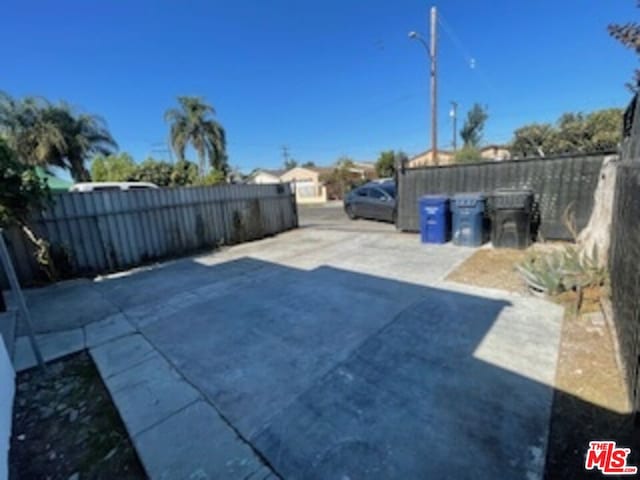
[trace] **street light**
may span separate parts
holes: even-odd
[[[431,136],[432,160],[435,165],[438,165],[437,136],[437,90],[436,67],[436,22],[437,18],[436,7],[431,7],[431,30],[430,45],[419,32],[414,31],[408,32],[408,37],[421,43],[425,50],[430,61],[430,86],[431,108]]]
[[[408,35],[409,38],[412,39],[419,41],[424,47],[429,58],[431,61],[431,55],[430,48],[428,44],[422,36],[421,34],[415,31],[411,31]]]

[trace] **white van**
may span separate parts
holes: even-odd
[[[156,189],[160,187],[150,182],[81,182],[75,184],[69,188],[69,192],[81,192],[104,191],[112,191],[116,190],[125,191],[145,189]]]

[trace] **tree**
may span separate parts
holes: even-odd
[[[46,165],[54,152],[66,148],[65,138],[57,125],[51,121],[44,118],[42,113],[47,104],[45,99],[33,97],[26,97],[21,100],[16,100],[4,92],[0,92],[0,131],[6,140],[8,146],[15,153],[17,160],[26,165]]]
[[[519,128],[515,130],[513,139],[510,148],[513,156],[517,157],[530,156],[544,156],[549,153],[552,153],[555,149],[554,144],[556,140],[556,133],[553,126],[549,124],[540,124],[534,123]]]
[[[204,176],[206,172],[206,161],[213,169],[226,173],[228,169],[228,161],[226,151],[226,135],[224,129],[215,119],[211,118],[215,113],[214,107],[206,103],[203,98],[190,96],[178,96],[179,108],[173,108],[166,111],[165,120],[170,123],[170,139],[172,148],[180,160],[184,160],[187,146],[191,145],[198,155],[200,176]]]
[[[44,99],[37,97],[26,97],[20,101],[3,92],[0,96],[0,129],[12,150],[16,153],[18,160],[26,165],[55,166],[68,170],[76,181],[86,181],[91,179],[85,164],[88,159],[96,154],[109,155],[118,147],[101,118],[93,115],[76,113],[71,107],[64,103],[54,105]]]
[[[375,164],[376,174],[381,178],[392,177],[395,175],[396,165],[404,162],[409,159],[403,151],[395,152],[394,150],[382,151]]]
[[[138,165],[133,173],[128,179],[132,181],[150,182],[163,187],[171,186],[172,182],[173,167],[170,163],[163,161],[158,161],[150,157],[139,165]]]
[[[0,227],[5,228],[16,226],[21,229],[26,236],[33,244],[36,250],[36,258],[51,281],[57,279],[57,273],[51,255],[49,243],[37,235],[30,227],[28,221],[31,212],[42,210],[48,206],[51,200],[50,192],[47,183],[37,175],[35,168],[18,160],[14,152],[0,139],[0,189]]]
[[[107,156],[101,155],[96,156],[92,162],[91,167],[91,177],[93,181],[109,181],[122,182],[127,181],[133,177],[137,167],[132,157],[126,153],[121,153]]]
[[[393,176],[395,169],[395,152],[391,150],[381,152],[375,164],[376,172],[378,176],[383,178]]]
[[[308,162],[304,162],[301,166],[307,168],[311,168],[316,167],[316,164],[312,161],[306,161]]]
[[[487,109],[476,103],[467,113],[467,117],[460,132],[460,135],[463,141],[463,145],[465,146],[478,147],[481,141],[483,134],[484,126],[488,117]]]
[[[328,197],[342,199],[346,193],[361,182],[361,178],[355,178],[352,170],[354,166],[353,160],[348,157],[340,157],[336,163],[336,167],[329,173],[323,174],[321,178],[327,189]]]
[[[461,164],[478,162],[483,160],[480,150],[476,147],[468,145],[470,146],[465,146],[456,152],[454,158],[455,162]]]
[[[170,176],[170,186],[187,186],[195,184],[198,178],[198,165],[187,160],[179,160],[173,165],[172,172]]]
[[[609,34],[620,42],[626,47],[635,51],[637,55],[640,55],[640,23],[636,22],[629,22],[625,24],[610,24],[608,27]],[[636,69],[634,79],[627,86],[634,92],[640,91],[640,69]],[[640,0],[637,5],[640,9]]]
[[[612,108],[592,112],[588,114],[578,113],[563,113],[555,124],[535,124],[526,125],[515,130],[511,146],[512,153],[515,157],[555,155],[566,153],[589,153],[615,150],[621,141],[622,127],[622,109]]]
[[[117,145],[106,127],[106,122],[99,116],[81,113],[75,113],[71,107],[64,103],[56,105],[49,105],[42,111],[45,121],[51,122],[58,127],[65,141],[65,148],[55,148],[48,163],[69,170],[75,181],[90,181],[91,177],[85,165],[88,159],[96,155],[110,155],[117,149]]]
[[[585,120],[585,131],[589,138],[591,151],[610,151],[617,148],[622,140],[622,131],[623,113],[622,109],[613,108],[595,111],[589,114]]]
[[[294,168],[297,167],[298,164],[296,160],[292,158],[287,158],[284,162],[284,166],[285,170],[289,170]]]

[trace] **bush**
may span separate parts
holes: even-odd
[[[454,157],[455,163],[461,163],[461,164],[478,162],[483,161],[480,150],[475,147],[471,146],[466,146],[456,152]]]
[[[208,174],[202,177],[197,178],[194,184],[200,186],[208,186],[220,184],[225,182],[226,178],[225,173],[214,169],[212,169]]]

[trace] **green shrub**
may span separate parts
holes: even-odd
[[[456,152],[454,157],[455,163],[459,163],[461,164],[478,162],[483,161],[480,150],[478,148],[471,146],[466,146]]]

